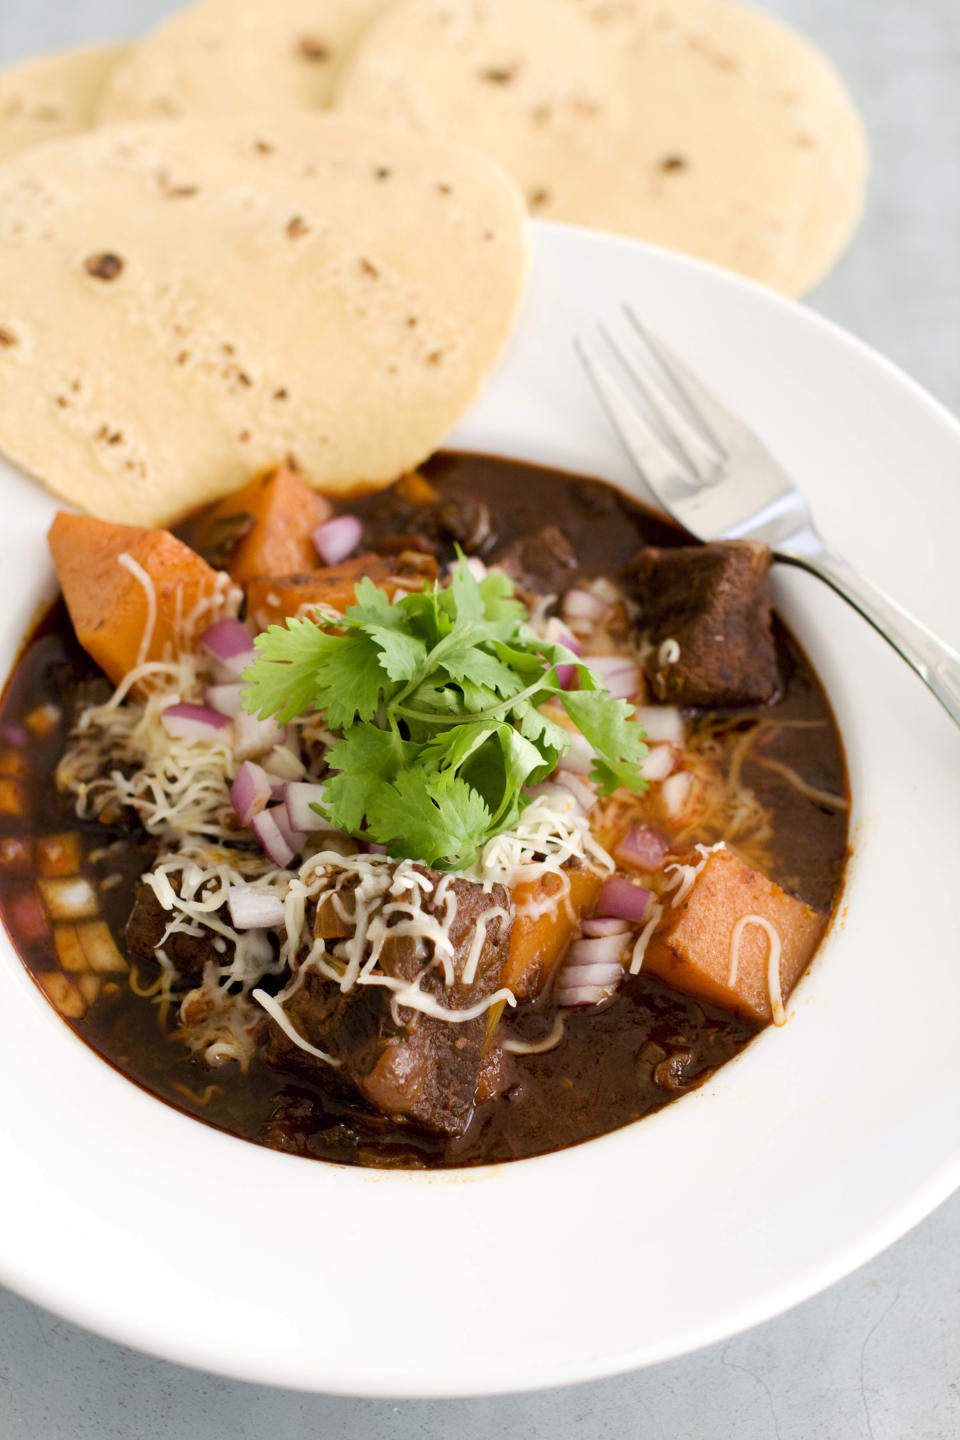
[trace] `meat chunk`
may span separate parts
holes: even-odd
[[[670,549],[647,548],[639,552],[628,567],[640,611],[639,625],[651,647],[646,667],[651,687],[658,700],[681,706],[720,707],[764,703],[773,698],[779,683],[771,620],[768,574],[772,556],[767,547],[753,542],[717,542],[701,546]],[[674,641],[672,657],[664,643]]]
[[[757,1022],[782,1021],[781,1001],[786,999],[808,965],[826,927],[827,919],[730,853],[718,851],[708,856],[683,901],[666,909],[663,923],[650,942],[643,961],[644,971],[658,975],[672,987]]]
[[[433,508],[431,523],[442,539],[455,542],[469,555],[482,551],[492,538],[493,530],[489,508],[484,502],[475,497],[459,495],[441,501]]]
[[[490,548],[496,541],[489,505],[475,496],[455,493],[443,495],[420,475],[413,474],[404,477],[386,492],[371,512],[379,537],[373,548],[386,553],[394,535],[402,534],[416,541],[414,548],[424,548],[431,552],[448,551],[456,543],[468,554],[478,554]]]
[[[164,940],[164,933],[172,915],[162,907],[152,887],[141,883],[136,892],[134,905],[125,929],[126,948],[131,958],[145,962],[157,963],[156,949],[163,942],[164,954],[177,971],[186,976],[200,977],[208,960],[220,965],[229,963],[229,955],[215,950],[213,933],[205,929],[201,935],[192,935],[183,931],[173,933]]]
[[[286,1017],[303,1040],[339,1060],[338,1075],[383,1113],[436,1133],[457,1135],[465,1128],[473,1108],[484,1057],[485,1013],[465,1022],[452,1022],[403,1004],[392,989],[379,984],[356,984],[344,993],[337,983],[310,971],[284,1007]],[[384,885],[372,899],[358,874],[341,871],[318,903],[316,929],[336,957],[347,958],[344,917],[361,916],[369,937],[379,921],[398,935],[386,934],[375,971],[391,980],[419,986],[429,1003],[451,1011],[468,1009],[497,990],[509,949],[512,914],[509,892],[499,885],[486,892],[481,885],[407,863],[380,867]],[[271,1020],[268,1054],[271,1063],[299,1074],[322,1074],[326,1082],[332,1074],[330,1065],[304,1051]],[[441,947],[437,945],[438,922],[450,940],[450,984],[445,979]]]
[[[534,595],[560,595],[569,587],[578,564],[578,556],[564,533],[557,526],[547,525],[514,542],[493,556],[491,563],[497,565],[509,575],[520,589]]]

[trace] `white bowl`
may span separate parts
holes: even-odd
[[[854,854],[841,918],[790,1005],[790,1024],[765,1033],[706,1087],[638,1124],[574,1149],[514,1164],[437,1174],[360,1171],[273,1153],[209,1129],[148,1096],[89,1051],[52,1012],[5,941],[0,948],[0,1132],[4,1140],[0,1277],[19,1292],[94,1330],[173,1360],[250,1380],[355,1395],[425,1396],[487,1394],[587,1379],[673,1357],[775,1315],[859,1265],[930,1211],[960,1181],[960,963],[960,915],[954,894],[960,790],[960,735],[910,671],[854,613],[814,579],[778,572],[777,601],[827,683],[848,747],[854,803]],[[718,270],[624,241],[570,229],[535,226],[531,296],[507,361],[453,443],[579,469],[630,486],[634,481],[577,369],[569,337],[629,299],[769,441],[809,494],[824,530],[840,550],[955,644],[960,640],[954,537],[960,535],[960,427],[905,376],[809,312]],[[43,536],[54,503],[6,471],[0,644],[6,668],[51,574]]]

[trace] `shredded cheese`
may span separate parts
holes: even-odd
[[[275,997],[262,990],[254,990],[252,998],[257,1001],[278,1026],[298,1048],[336,1068],[341,1064],[339,1060],[314,1046],[299,1034]]]
[[[498,919],[505,924],[511,919],[510,913],[502,907],[494,906],[478,919],[470,949],[460,977],[460,983],[469,987],[474,982],[480,957],[486,940],[488,926],[494,920]]]
[[[545,1037],[539,1041],[533,1042],[527,1042],[516,1039],[507,1038],[502,1041],[502,1049],[509,1053],[517,1055],[535,1055],[549,1052],[557,1047],[561,1041],[565,1032],[565,1015],[561,1012],[557,1016],[551,1029]]]
[[[735,985],[738,973],[740,946],[743,934],[747,927],[753,925],[763,930],[767,938],[768,948],[766,974],[767,988],[773,1023],[779,1026],[784,1024],[787,1018],[783,1003],[780,976],[780,963],[782,951],[781,937],[775,927],[764,917],[757,914],[749,914],[739,918],[731,930],[727,983],[731,988]]]
[[[128,552],[123,552],[117,556],[117,563],[127,570],[137,580],[144,592],[147,606],[147,616],[140,642],[135,668],[143,665],[149,652],[155,629],[157,612],[156,592],[153,580],[145,569]]]
[[[636,975],[640,971],[649,942],[663,914],[663,907],[656,902],[652,902],[650,908],[648,919],[638,936],[633,948],[629,970],[630,975]]]
[[[711,846],[699,843],[694,847],[701,857],[697,864],[672,863],[664,867],[664,874],[670,877],[663,887],[663,895],[675,890],[676,894],[671,896],[669,903],[675,907],[683,903],[703,869],[710,855],[726,848],[725,843],[721,841]]]
[[[522,881],[532,881],[547,873],[562,875],[564,866],[572,860],[586,861],[607,872],[613,872],[616,864],[591,834],[589,822],[582,814],[574,797],[565,791],[561,796],[539,794],[524,811],[516,826],[494,837],[483,847],[471,869],[465,872],[468,877],[484,883],[502,883],[512,888]]]

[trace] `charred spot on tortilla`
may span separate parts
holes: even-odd
[[[102,281],[111,281],[119,277],[124,268],[124,262],[121,257],[111,252],[102,252],[87,257],[84,262],[84,268],[90,276]]]
[[[312,62],[322,63],[331,60],[331,49],[329,45],[319,38],[309,35],[302,35],[298,41],[297,48],[300,56]]]

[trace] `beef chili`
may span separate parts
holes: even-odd
[[[50,537],[64,594],[26,643],[0,709],[0,911],[21,960],[74,1032],[125,1075],[175,1107],[240,1137],[304,1156],[368,1166],[442,1167],[508,1160],[555,1150],[626,1125],[698,1086],[784,1010],[838,903],[847,847],[847,782],[841,741],[823,690],[797,643],[768,607],[768,553],[756,545],[694,545],[674,527],[601,482],[492,457],[443,453],[387,490],[332,506],[282,467],[185,521],[173,536],[61,514]],[[282,650],[258,652],[258,700],[288,676],[318,685],[319,706],[291,693],[251,714],[244,706],[253,637],[272,624]],[[458,672],[450,646],[476,646]],[[289,638],[316,649],[302,666]],[[448,631],[429,651],[427,623]],[[382,690],[365,693],[379,658]]]

